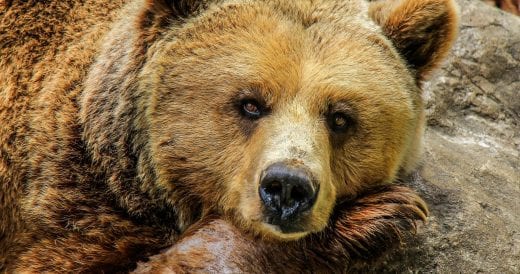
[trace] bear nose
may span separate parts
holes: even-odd
[[[319,189],[313,187],[311,176],[305,169],[301,168],[292,167],[282,163],[276,163],[271,165],[264,171],[259,188],[259,194],[266,208],[269,223],[280,225],[288,221],[293,220],[310,210],[314,203]]]

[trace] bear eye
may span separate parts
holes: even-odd
[[[329,123],[332,130],[336,132],[343,132],[347,130],[351,125],[352,124],[352,120],[349,116],[344,113],[338,112],[336,112],[331,115],[329,119]]]
[[[242,114],[247,117],[253,119],[259,119],[262,114],[261,108],[258,102],[254,100],[243,100],[241,104]]]

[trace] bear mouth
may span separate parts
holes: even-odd
[[[268,211],[264,211],[264,223],[269,227],[277,232],[284,234],[303,233],[308,232],[307,224],[306,220],[311,214],[308,212],[302,214],[294,217],[284,218],[279,214],[273,214],[273,212]]]
[[[297,224],[291,224],[277,225],[266,222],[264,224],[269,228],[274,231],[281,234],[287,234],[287,235],[291,234],[304,233],[308,232],[303,225]]]

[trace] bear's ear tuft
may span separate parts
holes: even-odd
[[[188,17],[198,10],[203,4],[204,0],[146,0],[149,9],[155,12],[160,13],[172,15],[176,17]]]
[[[211,0],[145,0],[143,8],[137,18],[137,25],[142,31],[142,39],[149,42],[154,40],[157,35],[161,33],[165,28],[167,26],[176,20],[190,17],[208,5]]]
[[[375,22],[381,26],[386,36],[390,38],[394,45],[409,65],[416,73],[416,77],[418,81],[424,80],[432,70],[438,66],[442,60],[447,54],[455,40],[458,30],[458,9],[453,0],[381,0],[370,3],[369,15]]]

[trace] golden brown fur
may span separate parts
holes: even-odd
[[[250,231],[269,239],[294,239],[318,231],[349,246],[349,236],[327,226],[331,216],[346,216],[353,208],[333,210],[337,200],[352,199],[376,186],[394,181],[400,171],[406,172],[412,169],[418,157],[424,119],[419,84],[448,51],[456,31],[456,17],[452,0],[399,1],[381,7],[378,2],[371,3],[370,14],[381,28],[370,19],[366,2],[352,0],[338,1],[181,1],[130,1],[14,1],[0,2],[0,270],[57,271],[78,272],[128,270],[138,261],[175,242],[185,230],[202,218],[214,214],[228,220],[242,231]],[[320,192],[313,210],[302,222],[304,233],[287,235],[263,224],[257,191],[259,174],[269,162],[286,158],[307,166],[320,183]],[[331,106],[351,110],[357,125],[344,136],[331,135],[322,118]],[[253,122],[239,118],[234,103],[241,96],[256,96],[273,110],[265,119]],[[398,201],[416,207],[407,214],[390,213],[406,223],[422,217],[421,203],[410,193],[407,198]],[[348,248],[342,251],[321,247],[319,256],[338,260],[352,256]],[[382,210],[387,204],[368,203],[365,213]],[[367,240],[372,248],[385,242]],[[384,222],[373,231],[386,228]],[[388,242],[395,238],[390,231]]]

